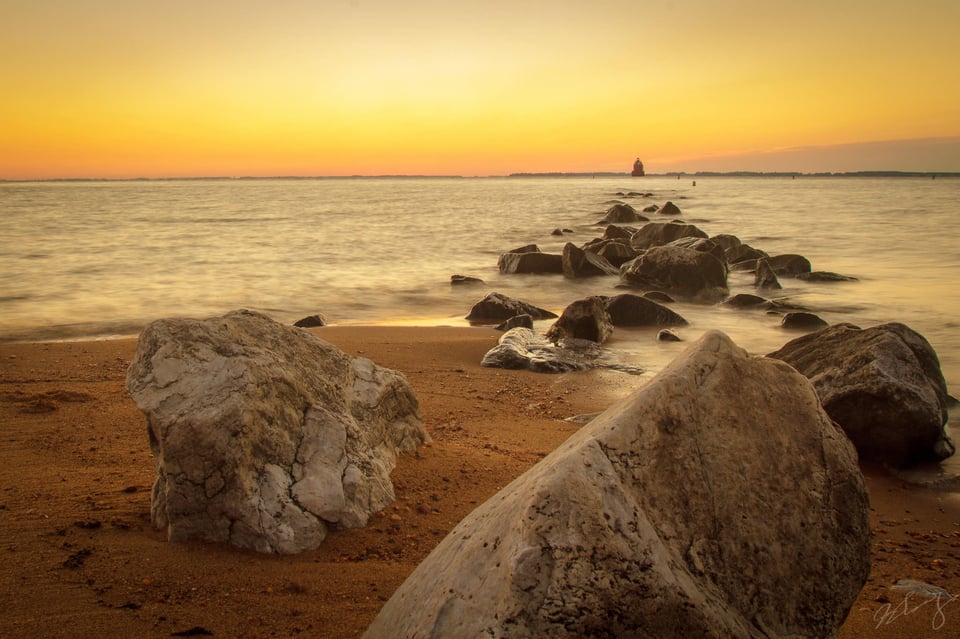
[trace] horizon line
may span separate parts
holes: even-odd
[[[540,177],[660,177],[699,176],[704,177],[793,176],[822,177],[960,177],[960,172],[952,171],[863,170],[859,171],[765,171],[736,170],[732,171],[668,171],[660,173],[648,173],[644,176],[633,176],[627,171],[574,171],[516,172],[503,175],[409,174],[294,175],[246,176],[201,176],[119,177],[61,177],[39,178],[0,178],[0,183],[61,182],[133,182],[166,181],[297,180],[352,179],[494,179]]]

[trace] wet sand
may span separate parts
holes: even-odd
[[[600,411],[643,380],[607,370],[551,375],[480,368],[480,359],[500,334],[485,328],[324,327],[314,331],[348,352],[404,372],[415,389],[433,443],[401,458],[393,474],[398,500],[363,529],[331,533],[319,549],[294,556],[266,556],[203,542],[171,543],[150,525],[150,490],[155,472],[142,415],[124,391],[124,379],[136,340],[0,345],[0,558],[0,637],[161,637],[211,634],[218,637],[359,637],[392,592],[439,541],[466,514],[536,462],[579,427],[563,418]],[[889,589],[898,579],[916,579],[960,594],[960,500],[948,493],[911,484],[866,466],[874,534],[873,572],[842,630],[840,637],[960,637],[960,601],[912,596]]]

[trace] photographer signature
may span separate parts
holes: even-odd
[[[877,623],[876,628],[893,623],[898,618],[910,615],[932,604],[933,611],[932,628],[937,631],[942,628],[946,621],[944,611],[948,605],[959,599],[942,588],[916,580],[902,579],[890,588],[905,592],[903,600],[895,605],[891,603],[884,604],[873,616],[873,620]]]

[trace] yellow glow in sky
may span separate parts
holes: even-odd
[[[224,1],[144,3],[127,0],[9,0],[0,7],[0,178],[117,177],[208,175],[494,174],[547,171],[624,171],[639,154],[651,171],[711,169],[718,157],[726,170],[766,170],[774,150],[869,143],[926,139],[939,150],[883,159],[899,166],[877,166],[867,144],[857,166],[830,166],[829,154],[810,154],[795,171],[878,169],[960,171],[960,77],[954,41],[960,6],[955,0],[796,3],[744,0],[723,3],[689,0],[594,0],[589,3],[501,0],[469,4],[435,0]]]

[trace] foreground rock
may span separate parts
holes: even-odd
[[[370,639],[395,637],[834,637],[869,573],[870,537],[867,496],[853,447],[822,410],[811,384],[794,370],[774,360],[750,357],[721,333],[709,333],[640,390],[573,434],[563,445],[464,519],[393,594],[364,636]]]
[[[787,362],[811,380],[827,412],[844,430],[856,446],[862,458],[899,466],[943,459],[955,453],[954,445],[944,432],[947,415],[948,393],[936,353],[922,336],[903,324],[891,323],[863,329],[844,322],[793,340],[769,356]]]
[[[157,475],[152,494],[151,517],[154,527],[166,529],[169,540],[203,539],[266,552],[294,553],[319,546],[329,528],[363,527],[370,516],[395,500],[389,476],[398,451],[411,450],[429,438],[420,421],[416,396],[402,375],[362,358],[353,358],[305,330],[285,327],[260,314],[240,310],[212,320],[164,319],[148,325],[141,335],[127,377],[127,390],[146,416],[150,445],[157,458]]]

